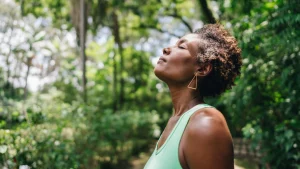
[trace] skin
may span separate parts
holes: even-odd
[[[213,108],[204,108],[194,113],[191,117],[182,136],[179,147],[179,160],[183,169],[233,169],[233,149],[232,138],[225,119],[221,112]],[[174,111],[168,122],[166,127],[162,134],[161,138],[158,143],[158,149],[163,145],[181,115],[188,110],[196,105],[204,102],[203,97],[194,90],[187,88],[188,84],[191,82],[196,72],[198,80],[198,87],[203,79],[203,78],[209,74],[212,68],[210,64],[202,65],[196,62],[196,57],[200,40],[196,34],[189,34],[179,39],[175,45],[163,49],[163,56],[161,56],[154,70],[155,75],[167,84],[170,90]],[[191,86],[195,86],[195,79],[194,82]]]

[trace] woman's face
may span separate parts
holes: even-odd
[[[167,83],[172,83],[176,82],[178,84],[185,84],[189,82],[193,78],[194,74],[197,70],[199,68],[199,64],[197,62],[196,57],[198,50],[199,39],[197,34],[188,34],[183,37],[179,39],[175,45],[163,49],[163,56],[161,56],[156,65],[154,71],[155,74],[158,78]]]

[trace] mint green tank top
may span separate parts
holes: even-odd
[[[212,106],[205,104],[200,104],[195,106],[183,114],[179,119],[164,143],[158,150],[157,147],[158,142],[157,141],[155,149],[145,166],[144,169],[182,169],[179,159],[179,151],[178,153],[180,141],[189,119],[193,113],[200,109],[208,107],[212,107]]]

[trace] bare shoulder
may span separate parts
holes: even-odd
[[[186,128],[185,133],[184,155],[186,159],[188,165],[190,169],[202,167],[201,168],[229,169],[233,169],[233,151],[232,138],[225,119],[221,112],[214,108],[205,108],[199,110],[192,115]]]
[[[229,130],[225,119],[222,113],[218,110],[214,108],[205,108],[199,110],[193,114],[190,118],[186,131],[196,137],[200,135],[203,140],[203,136],[207,136],[204,138],[209,139],[213,139],[219,137],[228,137],[228,139],[231,139],[230,131]]]

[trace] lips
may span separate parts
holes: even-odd
[[[159,59],[160,60],[164,62],[166,62],[166,59],[165,58],[161,56]]]

